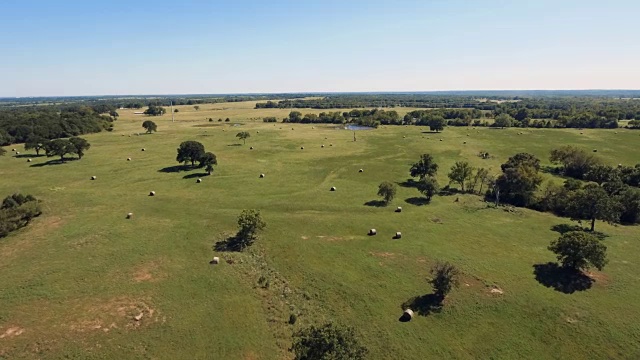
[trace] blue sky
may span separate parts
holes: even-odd
[[[70,96],[74,95],[361,91],[413,91],[491,89],[640,89],[640,0],[581,1],[571,0],[484,0],[310,1],[271,0],[267,2],[247,0],[223,1],[148,1],[8,0],[0,8],[0,96]]]

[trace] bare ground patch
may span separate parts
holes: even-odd
[[[149,262],[145,263],[137,267],[134,271],[132,277],[134,282],[138,283],[143,282],[155,282],[163,279],[166,277],[166,273],[162,271],[160,264],[162,262],[159,260]]]
[[[15,326],[7,328],[3,333],[1,329],[0,332],[2,332],[2,334],[0,334],[0,339],[4,339],[5,338],[18,336],[24,333],[25,329]]]

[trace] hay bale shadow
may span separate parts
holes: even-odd
[[[190,174],[183,176],[183,179],[188,179],[199,178],[204,177],[208,175],[208,173],[192,173],[194,174]]]
[[[535,278],[538,282],[546,287],[550,287],[557,291],[567,294],[571,294],[577,291],[584,291],[592,287],[595,280],[578,270],[559,266],[557,263],[550,262],[545,264],[537,264],[533,265]]]
[[[158,172],[167,173],[174,173],[178,172],[191,170],[194,169],[190,166],[186,165],[174,165],[176,166],[171,166],[160,169]]]
[[[238,146],[242,146],[243,145],[238,143],[236,144],[229,144],[226,146],[234,147]]]
[[[561,224],[555,224],[550,229],[555,232],[562,234],[569,232],[575,231],[579,231],[586,232],[597,237],[598,239],[603,240],[609,236],[601,232],[596,231],[592,232],[587,228],[585,228],[579,225]]]
[[[401,307],[402,310],[411,309],[416,314],[422,316],[427,316],[434,313],[440,313],[443,307],[443,298],[434,294],[425,294],[427,295],[417,296],[409,299],[402,304]],[[404,315],[398,321],[405,322],[410,320]]]
[[[383,207],[387,205],[384,201],[380,200],[372,200],[364,203],[365,206],[378,207]]]
[[[411,198],[404,199],[406,203],[417,206],[422,206],[426,205],[430,203],[430,200],[424,197],[411,197]]]

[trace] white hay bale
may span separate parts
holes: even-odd
[[[332,187],[331,186],[330,191],[336,191],[337,190],[336,187]]]
[[[259,177],[262,178],[266,177],[265,176],[265,174],[261,173]]]
[[[402,212],[402,207],[398,206],[400,207],[397,207],[395,211],[398,212]]]
[[[131,219],[133,217],[133,213],[128,213],[126,217],[127,219]]]
[[[465,142],[464,140],[463,144],[467,144],[466,140]]]
[[[250,150],[253,150],[254,148],[255,147],[250,147]]]
[[[302,145],[301,150],[304,150],[304,147]]]
[[[131,161],[131,158],[127,158],[127,161]]]
[[[597,152],[598,150],[597,149],[593,149],[593,152]]]
[[[209,263],[214,264],[219,264],[220,262],[220,261],[219,257],[214,257],[212,261]]]
[[[368,234],[369,236],[373,236],[377,234],[377,233],[376,229],[370,229]]]
[[[330,146],[332,147],[333,145],[331,142]]]
[[[16,155],[19,155],[21,153],[17,151],[16,150]]]
[[[91,176],[90,180],[91,178],[91,180],[95,180],[98,178],[95,176]]]
[[[259,134],[261,132],[259,131],[255,132]]]
[[[403,138],[406,138],[406,136],[403,136]]]
[[[156,195],[155,191],[150,191],[149,196],[155,196]]]
[[[195,181],[198,183],[201,183],[202,181],[203,180],[199,178]]]
[[[580,132],[581,135],[585,133],[581,132]]]
[[[414,312],[410,309],[406,309],[403,313],[403,318],[404,318],[408,321],[412,319],[414,315]]]
[[[359,173],[363,173],[365,171],[363,169],[359,169]]]
[[[32,159],[29,158],[28,160],[27,158],[27,162],[32,162]]]
[[[141,151],[146,151],[146,149],[144,148],[142,148]]]
[[[402,236],[401,232],[396,232],[395,236],[393,237],[396,239],[400,239]]]
[[[10,151],[15,152],[16,152],[16,149],[15,148]]]
[[[623,165],[619,163],[618,166],[618,167],[622,167]]]
[[[439,141],[443,141],[442,137]]]
[[[324,148],[325,147],[323,143],[321,146],[321,148]]]

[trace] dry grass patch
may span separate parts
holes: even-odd
[[[134,282],[138,283],[143,282],[155,282],[165,278],[167,274],[160,269],[160,260],[155,260],[150,262],[145,263],[137,267],[134,271],[132,276]]]

